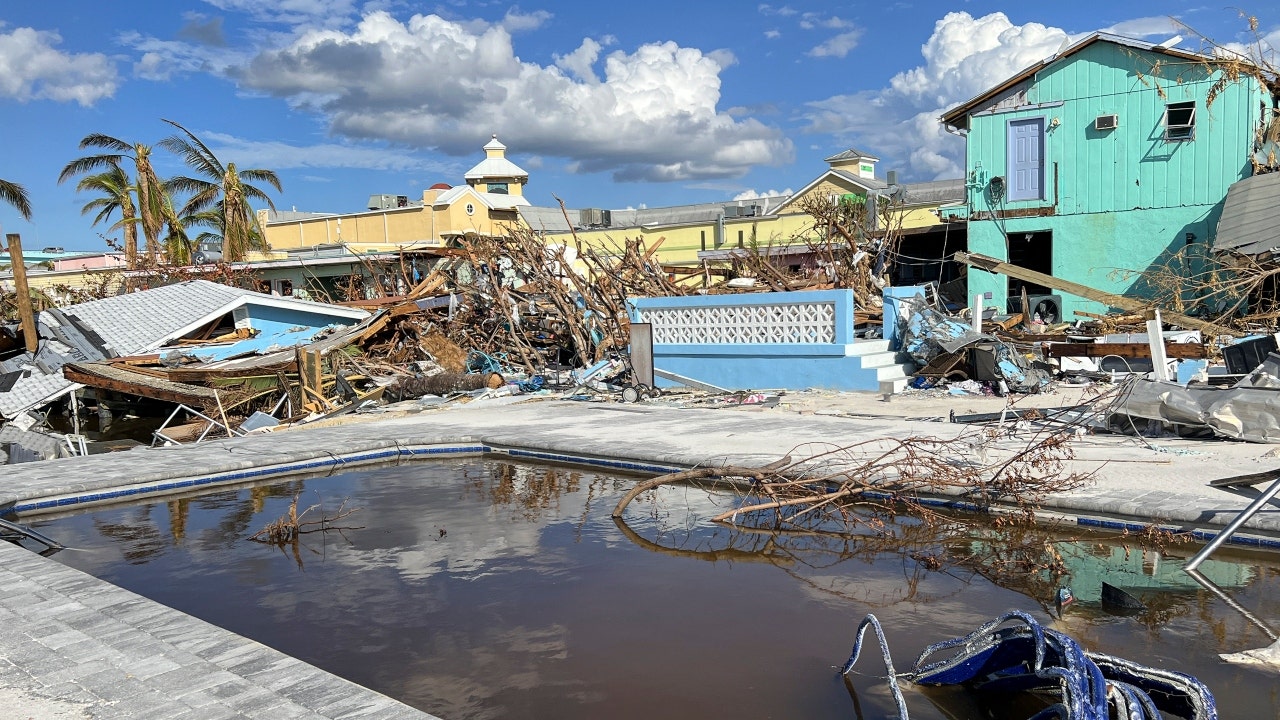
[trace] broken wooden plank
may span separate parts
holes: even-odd
[[[1263,471],[1263,472],[1233,476],[1210,481],[1209,486],[1215,487],[1251,486],[1280,479],[1280,470]]]
[[[1052,343],[1045,346],[1045,352],[1048,357],[1099,357],[1111,355],[1126,358],[1151,359],[1151,346],[1147,343]],[[1196,343],[1165,343],[1167,358],[1186,359],[1204,359],[1208,357],[1208,352],[1204,345]]]
[[[215,391],[209,388],[173,382],[132,371],[124,367],[105,363],[70,363],[63,366],[63,374],[66,379],[86,386],[119,392],[129,395],[200,407],[207,402],[216,402]]]
[[[1003,319],[994,318],[985,322],[989,322],[997,326],[1003,331],[1008,331],[1016,327],[1024,322],[1026,318],[1025,313],[1017,313]]]
[[[1137,299],[1105,292],[1077,283],[1028,269],[984,255],[957,251],[953,256],[955,261],[962,262],[979,269],[1070,293],[1106,305],[1119,308],[1131,313],[1141,313],[1157,305],[1154,301]],[[1229,330],[1208,322],[1179,313],[1161,308],[1161,312],[1165,321],[1185,328],[1198,330],[1210,335],[1230,334]]]

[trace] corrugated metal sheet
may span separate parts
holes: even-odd
[[[23,353],[0,364],[0,375],[22,372],[9,391],[0,393],[0,417],[11,418],[27,409],[42,406],[76,387],[64,378],[61,369],[67,362],[87,362],[141,352],[181,330],[215,313],[228,310],[242,298],[261,295],[253,291],[201,280],[196,280],[89,302],[40,313],[38,317],[41,338],[37,355]]]
[[[1268,173],[1247,178],[1233,184],[1227,193],[1221,218],[1218,224],[1214,251],[1231,251],[1247,255],[1255,255],[1280,249],[1280,219],[1277,215],[1277,210],[1280,206],[1280,173]]]
[[[901,185],[905,192],[904,201],[908,204],[939,204],[963,201],[965,197],[965,182],[962,178],[929,182],[908,184]]]

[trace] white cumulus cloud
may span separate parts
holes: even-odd
[[[746,200],[769,197],[786,196],[792,195],[794,191],[791,187],[781,191],[770,189],[770,190],[758,192],[752,188],[741,192],[733,196],[732,200],[737,201]]]
[[[923,64],[894,75],[885,88],[832,97],[809,104],[806,115],[810,132],[834,134],[840,141],[873,152],[893,164],[881,163],[888,169],[902,169],[908,178],[929,179],[963,176],[963,140],[946,133],[937,119],[945,110],[984,91],[1021,70],[1055,53],[1069,37],[1067,31],[1034,23],[1015,25],[1001,12],[976,18],[965,12],[951,12],[936,22],[933,34],[922,48]]]
[[[118,84],[117,69],[107,56],[97,53],[65,53],[56,48],[63,40],[56,32],[39,31],[29,27],[18,27],[7,33],[0,32],[0,97],[9,97],[22,102],[33,100],[51,100],[61,102],[76,102],[83,106],[90,106],[102,99],[113,96]]]
[[[810,50],[807,54],[814,57],[827,57],[844,58],[856,47],[862,34],[862,30],[853,30],[833,36]]]
[[[739,176],[755,165],[790,162],[794,148],[778,129],[749,118],[736,118],[718,108],[722,70],[736,61],[729,51],[705,52],[666,41],[603,54],[604,41],[586,40],[547,67],[518,59],[510,31],[502,25],[453,22],[435,15],[416,15],[403,22],[384,11],[366,14],[352,30],[316,29],[302,32],[285,46],[264,51],[234,73],[243,86],[290,100],[296,106],[324,114],[335,133],[351,138],[375,139],[470,156],[494,132],[515,152],[565,158],[580,172],[610,172],[620,180],[677,180]]]
[[[1123,36],[1137,38],[1143,38],[1159,36],[1160,41],[1173,36],[1181,29],[1175,21],[1169,16],[1155,16],[1149,17],[1136,18],[1120,22],[1104,29],[1104,31]]]
[[[117,41],[141,53],[133,64],[133,71],[136,76],[153,81],[165,81],[177,76],[200,72],[215,74],[225,73],[231,68],[250,59],[253,55],[241,50],[203,43],[194,43],[177,40],[163,40],[130,31],[121,34]]]
[[[540,10],[529,13],[522,13],[512,7],[506,14],[501,23],[504,28],[513,33],[533,30],[542,26],[553,17],[551,12]]]

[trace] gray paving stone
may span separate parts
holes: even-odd
[[[110,702],[115,702],[150,691],[145,685],[132,679],[125,670],[115,667],[111,667],[106,669],[79,677],[76,682],[93,694]]]
[[[80,662],[69,660],[65,662],[63,667],[51,672],[43,674],[40,678],[41,682],[48,684],[56,684],[66,682],[78,682],[83,680],[86,676],[114,668],[114,664],[104,659],[97,659]]]
[[[34,694],[63,701],[84,704],[93,704],[99,702],[99,699],[76,682],[62,682],[57,684],[42,687]]]
[[[140,681],[145,681],[180,668],[181,664],[162,656],[155,656],[136,659],[132,659],[127,666],[131,676]]]
[[[113,705],[113,711],[121,717],[138,718],[151,716],[158,717],[165,717],[164,712],[172,713],[175,709],[171,698],[159,692],[144,688],[139,692],[125,698],[117,699]]]

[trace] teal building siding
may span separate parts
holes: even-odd
[[[1228,186],[1252,173],[1248,160],[1268,98],[1253,79],[1243,78],[1222,88],[1210,106],[1206,99],[1218,76],[1199,62],[1099,40],[1047,64],[1021,81],[975,104],[967,111],[967,187],[970,213],[969,250],[1011,261],[1009,248],[1019,242],[1044,245],[1019,251],[1042,254],[1037,269],[1108,292],[1151,295],[1140,274],[1180,253],[1192,259],[1208,252]],[[1026,175],[1025,158],[1011,157],[1015,131],[1037,117],[1043,120],[1041,197],[1020,201],[1011,172]],[[970,269],[970,294],[989,293],[997,306],[1005,306],[1008,284],[1004,277]],[[1171,140],[1166,138],[1166,109],[1173,103],[1175,121],[1186,118],[1194,106],[1193,128],[1172,130],[1191,139]],[[1094,302],[1063,294],[1065,319],[1072,320],[1071,311],[1104,312],[1106,308]]]

